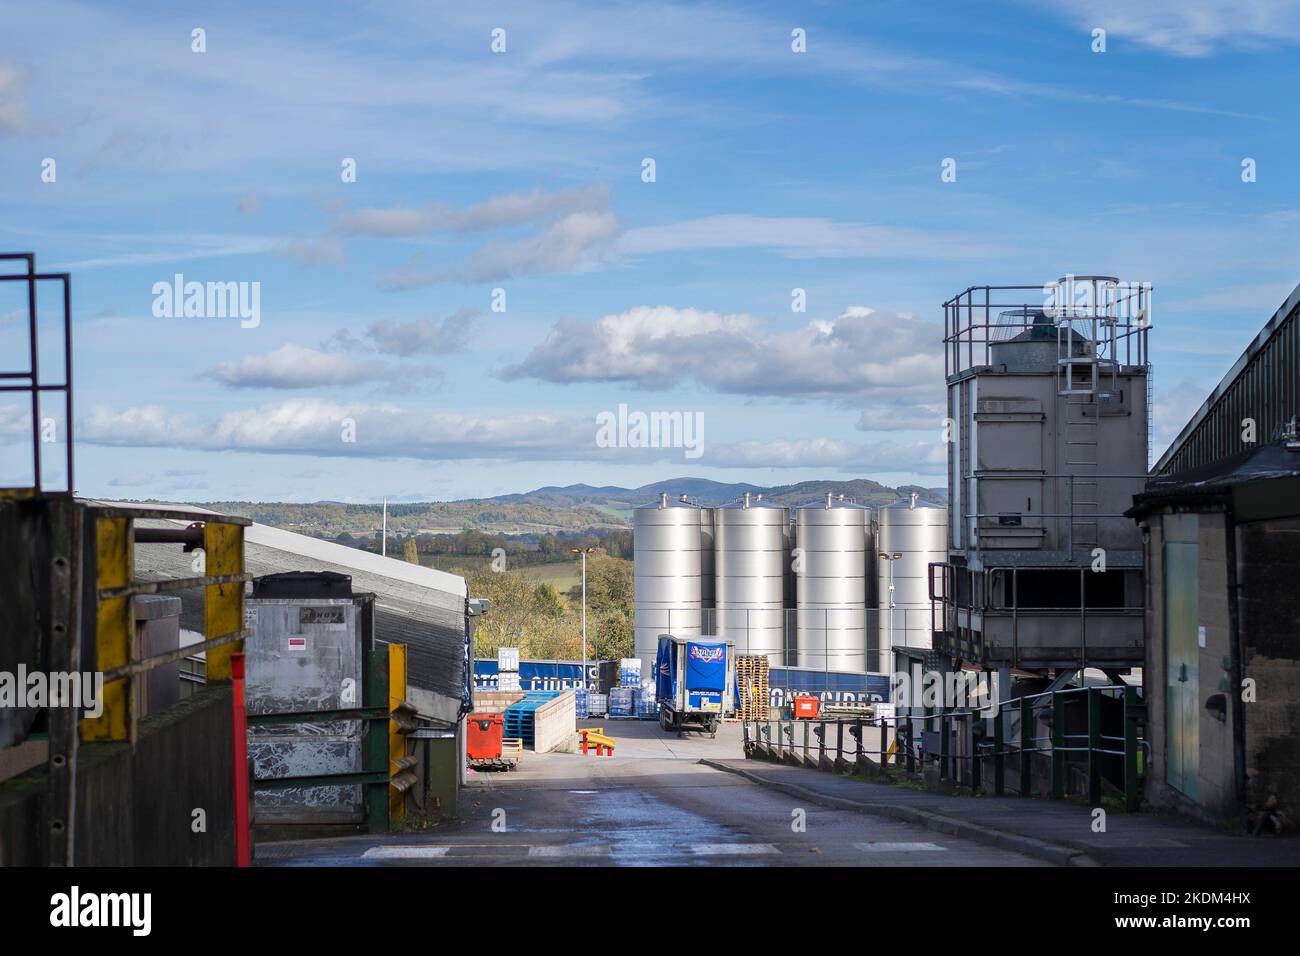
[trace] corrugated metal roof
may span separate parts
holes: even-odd
[[[351,576],[353,591],[375,594],[375,637],[378,641],[408,645],[408,681],[412,688],[459,702],[464,688],[466,583],[462,577],[255,523],[245,529],[245,570],[255,577],[286,571],[333,571]],[[135,544],[136,574],[147,581],[195,575],[192,556],[176,544]],[[203,596],[199,589],[176,592],[182,599],[181,627],[199,631],[203,630]],[[449,702],[421,702],[418,695],[412,702],[428,715],[446,718]],[[138,527],[183,527],[187,520],[137,519]],[[215,512],[186,506],[175,510]]]
[[[1201,406],[1166,449],[1152,470],[1153,475],[1162,475],[1169,466],[1170,462],[1195,434],[1209,416],[1216,405],[1250,363],[1266,346],[1280,327],[1285,323],[1300,303],[1300,285],[1297,285],[1287,298],[1223,377]]]

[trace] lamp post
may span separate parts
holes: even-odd
[[[582,569],[581,573],[582,583],[582,605],[581,609],[582,621],[582,689],[587,690],[587,637],[586,614],[586,563],[587,555],[595,552],[595,548],[589,547],[585,549],[570,548],[571,553],[581,555]]]
[[[895,641],[894,634],[895,585],[893,579],[893,563],[902,558],[902,554],[898,552],[893,553],[881,551],[877,556],[888,563],[889,573],[888,595],[889,599],[889,646],[891,655]],[[892,673],[892,660],[887,665],[885,673]],[[882,666],[886,665],[886,661],[882,661]]]

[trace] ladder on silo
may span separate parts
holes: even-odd
[[[1098,429],[1097,406],[1089,395],[1066,395],[1065,400],[1065,439],[1067,487],[1065,491],[1071,545],[1073,549],[1085,548],[1090,551],[1098,545],[1100,492],[1098,473]]]

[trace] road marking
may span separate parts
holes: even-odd
[[[690,847],[692,853],[696,855],[745,855],[776,854],[780,852],[771,844],[761,843],[759,844],[697,844]]]
[[[450,848],[446,846],[377,846],[364,851],[362,859],[420,859],[439,858],[445,856]]]
[[[854,843],[855,848],[868,852],[905,852],[928,851],[944,851],[948,848],[929,842],[867,842],[865,843]]]
[[[528,857],[533,858],[591,857],[609,855],[610,849],[607,845],[577,845],[573,846],[557,845],[538,846],[534,845],[529,848]]]

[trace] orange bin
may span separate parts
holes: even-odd
[[[471,713],[467,718],[466,750],[468,759],[472,760],[481,759],[488,760],[497,759],[502,756],[502,747],[504,718],[501,713]]]
[[[798,719],[816,719],[819,712],[820,699],[816,696],[810,695],[799,695],[793,697],[793,718]]]

